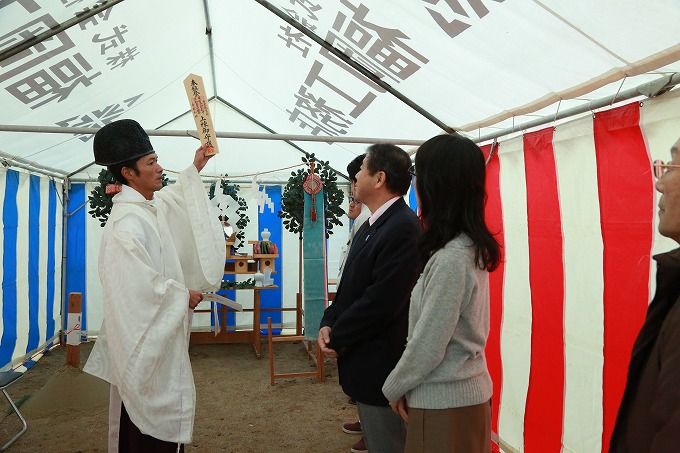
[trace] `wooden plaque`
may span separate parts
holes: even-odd
[[[186,92],[194,118],[199,138],[203,147],[212,148],[205,154],[218,154],[218,145],[209,108],[202,77],[195,74],[189,74],[184,82]]]

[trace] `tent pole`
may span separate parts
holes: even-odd
[[[72,172],[67,175],[66,174],[66,178],[70,178],[76,174],[86,169],[95,164],[95,162],[94,161],[87,164],[85,165]]]
[[[204,12],[206,24],[205,34],[206,34],[208,40],[210,64],[210,68],[212,79],[213,94],[212,99],[217,101],[217,79],[215,66],[214,47],[214,43],[212,33],[212,27],[210,10],[208,0],[203,0]],[[215,106],[212,111],[214,121],[217,122],[216,111]]]
[[[662,95],[680,83],[680,73],[674,73],[614,95],[591,101],[586,104],[533,120],[472,139],[478,143],[484,142],[515,133],[524,130],[543,125],[600,108],[609,106],[616,102],[620,102],[642,96],[655,97]],[[285,141],[308,156],[307,152],[295,145],[292,141],[299,141],[371,144],[376,143],[386,143],[405,146],[420,146],[425,140],[376,138],[364,137],[337,137],[267,133],[223,132],[216,132],[217,137],[222,138],[266,140],[280,140]],[[74,127],[8,125],[0,124],[0,132],[54,133],[71,134],[94,134],[100,129],[96,128]],[[61,178],[65,177],[64,173],[52,168],[33,163],[19,157],[0,152],[0,158],[6,159],[12,165],[49,176]],[[164,136],[195,137],[195,132],[188,130],[145,130],[149,136]],[[89,163],[78,170],[69,174],[69,177],[93,164]],[[262,127],[271,130],[263,124],[252,118],[247,117]],[[339,172],[340,176],[346,176]]]
[[[214,47],[212,33],[212,28],[210,11],[209,7],[208,0],[203,0],[204,11],[206,24],[206,28],[205,32],[207,36],[209,49],[212,80],[213,92],[213,97],[215,97],[217,93],[216,80],[215,62],[214,55]]]
[[[339,143],[353,143],[364,144],[385,143],[409,146],[419,146],[425,140],[380,138],[370,137],[340,137],[288,134],[253,133],[243,132],[219,132],[215,135],[220,138],[270,140]],[[88,135],[95,134],[100,128],[76,127],[38,126],[0,124],[0,132],[54,133],[69,134],[81,134]],[[162,130],[144,129],[149,136],[186,137],[196,138],[196,130]]]
[[[61,316],[59,334],[60,343],[65,343],[66,340],[64,332],[64,322],[66,310],[66,276],[67,254],[68,224],[68,214],[69,192],[71,184],[69,179],[65,178],[62,188],[62,245],[61,268]]]
[[[353,60],[344,53],[334,47],[326,41],[280,10],[265,0],[254,0],[256,1],[281,19],[288,23],[348,65],[363,75],[377,85],[388,92],[446,132],[451,133],[456,132],[453,128],[437,118],[433,115],[391,86],[383,81],[365,67]]]
[[[0,164],[8,168],[15,167],[23,169],[33,173],[37,173],[46,176],[61,179],[65,178],[65,174],[59,170],[37,164],[16,156],[11,155],[0,151]]]
[[[0,53],[0,62],[15,55],[56,35],[113,6],[124,0],[108,0],[84,12],[78,12],[75,17],[64,22],[50,29],[31,38],[21,42]]]
[[[559,112],[555,115],[549,115],[488,134],[473,139],[476,143],[485,142],[491,140],[517,132],[544,125],[566,118],[591,111],[596,109],[610,106],[615,102],[620,102],[642,96],[646,96],[649,98],[662,95],[680,83],[680,73],[674,73],[652,81],[613,95],[591,101],[586,104]]]

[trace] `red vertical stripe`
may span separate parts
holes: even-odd
[[[529,270],[532,310],[531,363],[524,426],[524,444],[526,453],[560,452],[562,444],[564,381],[565,372],[564,361],[564,287],[563,242],[556,170],[552,141],[553,137],[553,127],[524,135],[524,153],[526,174],[529,260]]]
[[[653,232],[652,228],[654,204],[653,185],[648,154],[639,125],[639,106],[637,102],[597,114],[594,121],[594,140],[596,149],[602,235],[604,247],[603,257],[604,285],[604,315],[603,452],[607,451],[616,416],[625,385],[627,368],[633,343],[642,324],[648,304],[650,255]]]
[[[502,384],[502,365],[500,341],[503,307],[503,291],[504,265],[502,262],[497,269],[490,274],[490,332],[487,342],[486,353],[487,363],[493,382],[492,408],[493,412],[492,425],[493,432],[498,433],[498,417],[500,405]],[[485,215],[488,228],[495,236],[500,245],[504,247],[503,225],[499,178],[500,172],[500,162],[497,154],[498,146],[494,150],[494,155],[489,161],[486,168],[486,187],[487,199]],[[486,159],[488,160],[491,144],[482,148]]]

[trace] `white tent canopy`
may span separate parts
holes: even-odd
[[[97,127],[119,118],[134,117],[147,129],[194,129],[181,81],[191,72],[203,76],[218,131],[253,132],[423,140],[449,127],[477,136],[523,121],[540,109],[547,115],[632,87],[678,69],[680,56],[680,9],[674,0],[658,1],[652,8],[640,1],[537,1],[515,2],[474,0],[335,2],[280,1],[270,2],[247,0],[223,2],[177,0],[164,2],[97,2],[113,6],[9,58],[0,53],[1,125]],[[1,133],[0,152],[11,162],[12,157],[68,175],[92,162],[90,137],[57,134]],[[71,19],[89,5],[79,2],[36,2],[29,0],[3,2],[0,52],[6,52],[25,41]],[[235,175],[270,170],[299,163],[300,150],[292,146],[260,141],[229,140],[221,145],[223,153],[208,172]],[[296,142],[299,148],[329,162],[339,170],[366,145]],[[163,164],[170,169],[180,170],[196,142],[190,139],[153,139]],[[343,52],[387,85],[380,87],[293,26],[296,25]],[[100,169],[91,166],[75,176],[93,179]],[[417,108],[407,105],[389,91],[396,91]],[[286,179],[286,171],[271,176]]]
[[[459,130],[478,141],[488,156],[493,138],[501,136],[487,167],[487,221],[503,245],[505,263],[491,275],[491,326],[487,358],[494,382],[494,428],[505,451],[606,451],[624,383],[629,352],[655,286],[652,256],[677,245],[656,233],[655,193],[650,161],[665,158],[680,132],[680,94],[671,88],[680,82],[680,5],[677,0],[647,2],[628,0],[334,0],[250,0],[84,1],[0,0],[0,194],[1,306],[0,368],[16,365],[54,339],[64,325],[60,309],[66,291],[83,291],[88,333],[99,328],[102,314],[96,262],[101,229],[83,208],[102,168],[93,164],[92,132],[115,119],[134,118],[148,130],[161,163],[171,174],[188,166],[199,143],[182,82],[191,73],[203,76],[221,152],[202,171],[207,180],[225,175],[241,184],[248,203],[247,239],[255,239],[266,226],[280,249],[278,307],[294,307],[298,283],[298,236],[285,231],[276,215],[285,183],[305,154],[312,153],[342,173],[349,161],[371,143],[390,140],[414,152],[418,143],[444,131]],[[328,271],[332,278],[345,230],[328,239]],[[233,297],[245,307],[252,307],[252,294],[243,290]],[[203,313],[194,317],[194,326],[211,328],[211,319]],[[252,324],[252,315],[237,314],[234,325]],[[246,184],[256,176],[263,186],[257,194]],[[265,140],[252,137],[284,133],[287,139]],[[285,312],[278,325],[294,322],[294,312]]]

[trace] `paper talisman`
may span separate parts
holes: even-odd
[[[184,81],[185,89],[194,118],[198,135],[202,145],[208,149],[206,153],[208,156],[219,153],[217,139],[215,133],[203,82],[202,77],[195,74],[190,74]]]

